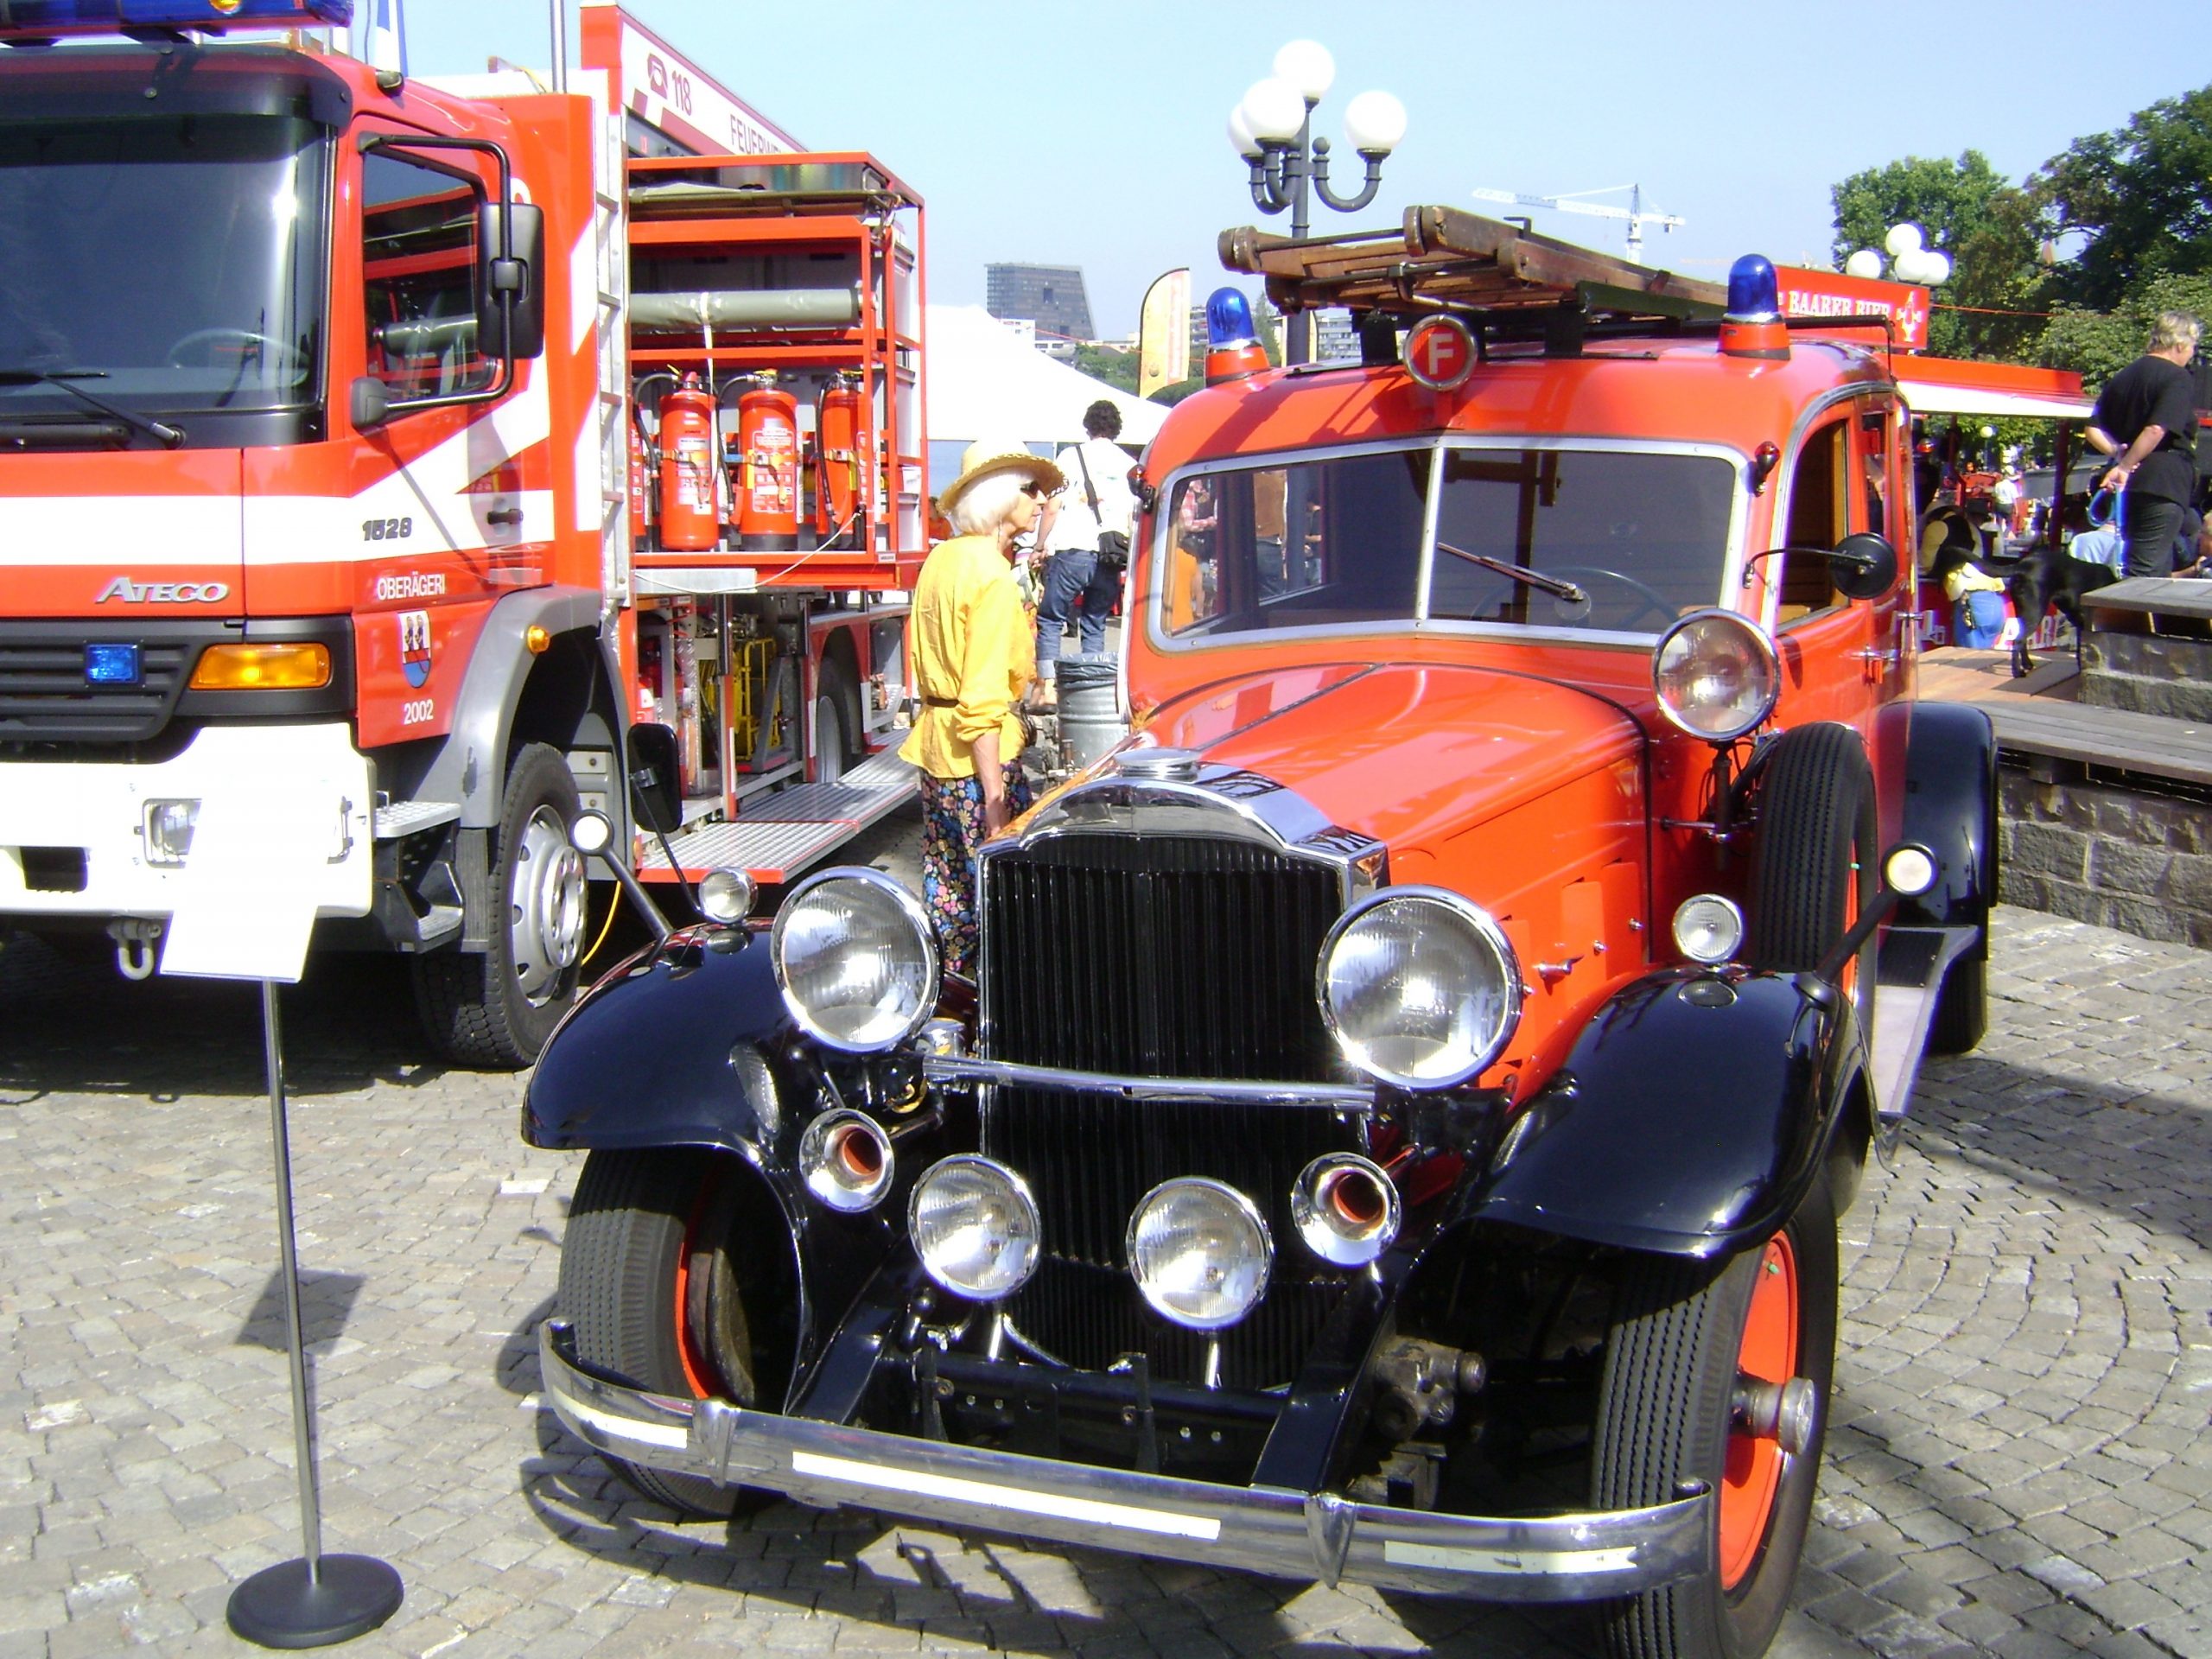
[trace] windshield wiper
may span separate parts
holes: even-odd
[[[183,442],[186,434],[176,426],[135,414],[93,394],[73,383],[79,378],[106,378],[106,372],[92,369],[45,370],[21,368],[0,370],[0,387],[48,385],[67,392],[90,407],[154,438],[167,448],[175,448]]]
[[[1584,603],[1588,599],[1585,590],[1572,582],[1547,575],[1527,568],[1454,546],[1440,539],[1434,543],[1439,550],[1535,588],[1571,603]]]

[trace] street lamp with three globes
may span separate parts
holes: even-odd
[[[1307,234],[1309,193],[1318,194],[1324,204],[1340,212],[1357,212],[1372,201],[1379,187],[1382,162],[1402,139],[1408,125],[1404,107],[1395,97],[1381,91],[1364,92],[1350,101],[1344,115],[1345,139],[1365,162],[1364,181],[1357,194],[1341,195],[1328,181],[1329,141],[1311,134],[1312,113],[1333,82],[1335,66],[1331,54],[1315,41],[1301,40],[1288,42],[1274,54],[1273,75],[1253,85],[1228,118],[1230,141],[1249,166],[1252,200],[1263,214],[1291,213],[1291,236],[1301,239]],[[1312,319],[1302,311],[1288,317],[1285,360],[1296,365],[1311,359]]]
[[[1947,281],[1953,272],[1950,257],[1924,245],[1924,234],[1918,225],[1905,221],[1890,227],[1885,239],[1891,278],[1902,283],[1935,287]],[[1870,247],[1854,251],[1845,262],[1845,274],[1864,279],[1878,279],[1883,274],[1883,255]]]

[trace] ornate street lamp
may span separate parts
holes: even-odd
[[[1883,244],[1889,256],[1889,270],[1893,281],[1935,287],[1947,281],[1952,273],[1952,260],[1942,251],[1925,246],[1923,233],[1917,224],[1904,222],[1890,227]],[[1846,275],[1873,280],[1883,276],[1883,255],[1872,248],[1854,251],[1845,262]]]
[[[1345,139],[1366,163],[1363,184],[1356,195],[1339,195],[1328,181],[1329,141],[1311,135],[1312,113],[1333,82],[1335,67],[1331,54],[1316,41],[1300,40],[1286,44],[1274,56],[1273,75],[1255,84],[1228,118],[1230,143],[1249,164],[1251,198],[1263,214],[1290,212],[1292,237],[1302,238],[1309,232],[1309,191],[1338,212],[1356,212],[1372,201],[1379,187],[1382,162],[1405,135],[1407,118],[1402,103],[1389,92],[1370,91],[1352,99],[1344,113]],[[1288,317],[1285,360],[1296,365],[1311,359],[1312,318],[1301,311]]]

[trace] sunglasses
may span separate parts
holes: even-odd
[[[1042,500],[1048,493],[1039,481],[1031,480],[1021,485],[1021,493],[1033,499]]]

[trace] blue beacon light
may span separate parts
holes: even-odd
[[[1207,301],[1206,310],[1209,347],[1205,362],[1205,381],[1209,386],[1255,374],[1269,366],[1264,348],[1258,343],[1250,304],[1243,292],[1230,286],[1215,289]]]
[[[90,685],[137,685],[143,680],[140,648],[136,643],[115,642],[92,642],[84,647],[84,678]]]
[[[1787,359],[1790,354],[1788,327],[1780,315],[1778,276],[1771,262],[1762,255],[1748,254],[1738,257],[1730,268],[1726,311],[1719,330],[1719,348],[1724,355],[1770,359]]]
[[[105,34],[143,29],[219,29],[232,26],[276,27],[325,24],[344,26],[352,21],[354,0],[11,0],[0,10],[0,39],[48,40],[68,35]]]

